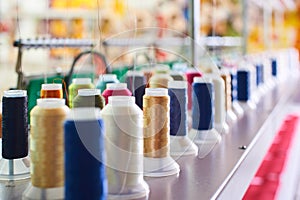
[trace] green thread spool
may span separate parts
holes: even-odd
[[[90,78],[76,78],[72,80],[72,84],[69,87],[69,107],[72,108],[73,108],[73,99],[77,96],[79,88],[80,89],[92,89],[96,87],[92,84],[92,83]]]
[[[78,95],[74,98],[73,105],[74,108],[83,107],[96,107],[102,109],[105,105],[105,101],[104,97],[100,95],[101,93],[102,92],[98,89],[79,89],[78,91]]]

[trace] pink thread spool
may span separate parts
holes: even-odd
[[[102,95],[105,99],[106,105],[108,102],[108,97],[111,96],[132,96],[132,94],[128,88],[126,83],[109,83],[106,85],[106,89],[103,91]]]

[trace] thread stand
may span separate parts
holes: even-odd
[[[230,109],[226,111],[226,121],[228,124],[232,124],[236,121],[237,121],[238,118],[232,109]]]
[[[24,200],[35,200],[39,199],[46,200],[44,199],[59,200],[63,200],[64,194],[64,187],[56,188],[39,188],[35,187],[30,184],[28,188],[24,191],[22,198]]]
[[[9,160],[7,159],[1,158],[0,161],[0,180],[7,181],[15,181],[19,180],[28,179],[30,178],[30,162],[27,156],[26,158],[14,159]]]
[[[236,114],[237,118],[241,118],[244,114],[244,110],[243,109],[239,104],[237,101],[233,101],[232,104],[232,108],[234,113]]]
[[[213,148],[213,147],[221,141],[221,137],[219,133],[215,128],[208,130],[201,130],[191,129],[189,136],[192,140],[198,147],[198,157],[200,158],[204,158]]]
[[[188,136],[172,136],[171,134],[170,139],[170,147],[171,151],[170,153],[172,157],[176,157],[188,155],[192,155],[196,156],[198,153],[198,147],[192,142]]]

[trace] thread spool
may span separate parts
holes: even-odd
[[[72,79],[72,83],[69,87],[69,95],[68,104],[70,108],[73,108],[73,99],[77,96],[79,88],[80,89],[90,89],[94,88],[94,85],[92,83],[90,78],[75,78],[77,79]]]
[[[186,74],[186,79],[188,83],[188,110],[191,110],[192,106],[192,86],[194,79],[194,77],[201,77],[202,75],[202,73],[198,71],[194,71],[196,70],[192,71],[187,71]]]
[[[109,102],[101,112],[105,125],[107,158],[107,164],[108,194],[108,199],[135,199],[147,196],[149,192],[149,188],[143,177],[143,145],[142,112],[139,107],[135,103],[135,98],[130,96],[109,96]]]
[[[173,79],[175,81],[184,81],[185,79],[185,77],[183,73],[175,71],[171,71],[170,74],[170,75]]]
[[[73,108],[84,107],[94,107],[102,109],[105,105],[105,100],[103,96],[101,95],[101,91],[98,89],[79,89],[78,91],[78,95],[74,98],[73,103]]]
[[[84,108],[73,108],[64,123],[65,151],[65,200],[71,200],[94,199],[105,200],[107,195],[107,183],[105,169],[104,130],[104,123],[100,116],[100,108],[86,107]]]
[[[272,71],[272,75],[273,77],[277,77],[277,72],[278,71],[277,67],[278,69],[277,64],[277,60],[274,58],[272,58],[271,61]]]
[[[240,106],[244,109],[242,110],[255,109],[256,105],[251,101],[251,75],[249,70],[245,69],[239,69],[237,72],[237,101],[238,99]]]
[[[31,183],[23,194],[23,199],[29,200],[44,199],[64,199],[64,138],[63,125],[69,109],[65,104],[65,99],[49,98],[47,99],[38,99],[37,104],[32,110],[30,114],[31,118],[30,142],[31,168]]]
[[[214,128],[214,89],[212,80],[208,78],[204,79],[205,78],[195,77],[194,79],[192,97],[192,128],[190,131],[190,137],[198,147],[199,151],[198,152],[198,157],[203,157],[207,155],[211,151],[215,144],[221,141],[221,137],[218,132]]]
[[[125,83],[109,83],[105,86],[107,86],[107,89],[103,91],[102,95],[105,99],[106,105],[108,102],[108,97],[113,96],[132,96],[132,94],[127,88],[127,84]]]
[[[159,74],[155,74],[150,78],[149,83],[149,87],[152,88],[166,88],[168,87],[168,83],[169,81],[173,81],[173,78],[168,74],[163,74],[157,73]]]
[[[216,130],[220,133],[228,133],[229,131],[229,127],[226,122],[226,118],[225,99],[225,85],[223,80],[219,74],[205,74],[204,76],[205,78],[209,78],[213,81],[215,98],[214,99],[214,122],[215,122],[214,126]],[[200,79],[201,81],[201,78],[195,76],[194,81]]]
[[[128,71],[126,75],[126,82],[129,90],[132,92],[133,96],[135,96],[136,100],[136,103],[142,110],[143,106],[143,96],[145,93],[146,84],[146,80],[143,74],[143,72],[137,71]]]
[[[244,112],[242,108],[239,104],[237,100],[237,74],[235,70],[231,70],[230,72],[231,80],[231,94],[232,104],[232,108],[237,117],[240,118],[244,115]]]
[[[149,86],[149,84],[150,78],[151,78],[153,74],[152,70],[148,69],[147,70],[143,70],[143,73],[146,80],[146,88],[150,87]]]
[[[226,121],[227,121],[232,124],[234,122],[237,120],[237,116],[235,114],[232,109],[232,105],[231,88],[231,77],[229,73],[222,73],[221,76],[222,80],[223,79],[225,87],[225,101],[226,117]]]
[[[256,67],[256,85],[259,86],[262,84],[263,84],[264,80],[263,79],[263,66],[261,64],[257,64]]]
[[[187,81],[172,81],[168,83],[168,93],[170,97],[170,152],[171,156],[192,155],[197,155],[198,149],[196,145],[189,139],[187,135],[188,131],[187,100]]]
[[[43,98],[61,98],[59,99],[63,98],[62,84],[42,84],[41,90],[41,94],[40,97]]]
[[[24,90],[8,90],[10,91],[5,91],[2,100],[2,112],[3,116],[2,121],[2,158],[0,161],[0,180],[18,180],[30,178],[29,161],[27,157],[28,153],[28,137],[27,98],[27,92]]]
[[[109,83],[119,83],[119,80],[118,80],[116,75],[114,74],[101,74],[100,76],[99,74],[99,78],[98,81],[96,85],[96,88],[102,90],[100,91],[104,91],[106,89],[106,85]]]
[[[144,134],[144,176],[159,177],[173,175],[179,173],[179,166],[170,156],[170,148],[169,143],[170,137],[169,128],[170,130],[169,123],[170,119],[169,118],[170,114],[169,111],[170,99],[168,95],[168,90],[164,88],[147,88],[143,98]]]

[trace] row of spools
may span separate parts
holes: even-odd
[[[142,198],[148,195],[150,189],[142,176],[159,177],[179,174],[180,168],[173,158],[181,156],[197,156],[201,158],[207,155],[214,145],[221,141],[221,134],[230,132],[230,127],[249,109],[254,109],[260,97],[279,83],[287,78],[291,78],[298,73],[298,55],[296,51],[290,49],[270,54],[250,56],[237,61],[225,60],[222,64],[222,69],[208,73],[193,69],[180,69],[185,72],[169,73],[168,69],[159,67],[154,71],[129,71],[126,75],[126,83],[119,83],[114,74],[105,74],[100,77],[95,89],[90,79],[74,79],[69,88],[68,108],[63,97],[62,86],[58,84],[43,84],[41,88],[41,98],[37,100],[37,104],[30,112],[30,145],[28,141],[27,99],[26,91],[20,90],[5,91],[2,101],[3,105],[2,138],[2,157],[0,172],[0,179],[9,180],[17,180],[31,177],[31,183],[23,194],[23,199],[104,199],[108,198],[117,199],[131,199]]]

